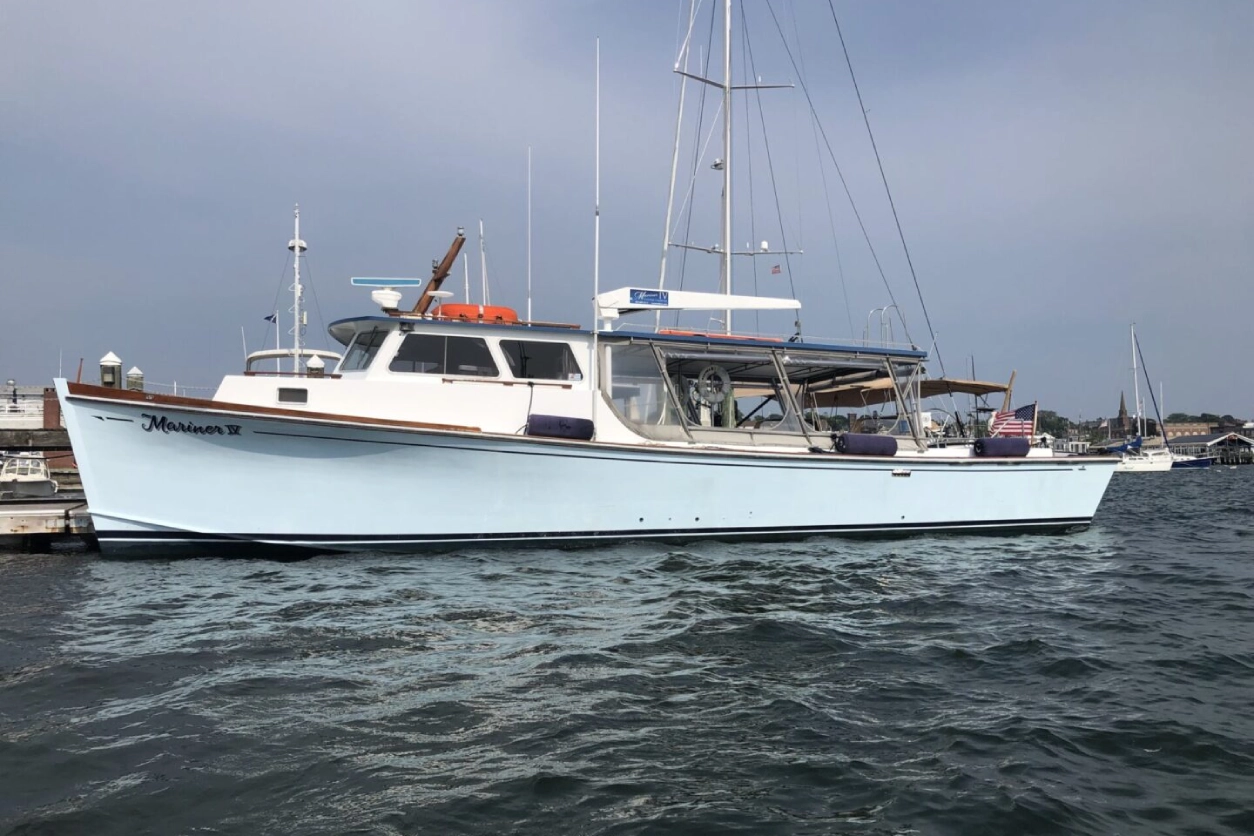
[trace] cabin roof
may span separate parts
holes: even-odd
[[[342,344],[347,345],[359,328],[360,323],[372,323],[386,324],[390,327],[398,327],[402,324],[407,324],[415,327],[448,326],[470,330],[489,328],[499,332],[515,333],[520,335],[541,333],[546,334],[569,336],[573,334],[589,334],[587,330],[553,326],[516,323],[472,322],[455,319],[436,319],[379,315],[365,315],[337,320],[328,325],[328,331],[332,337]]]
[[[717,334],[672,334],[643,331],[620,331],[611,333],[610,337],[646,339],[653,342],[688,343],[698,343],[724,346],[790,348],[802,350],[834,351],[880,357],[885,356],[919,359],[926,359],[927,351],[912,349],[862,346],[823,342],[793,341],[783,342],[777,339],[730,336],[721,336]]]
[[[659,333],[650,331],[621,330],[601,333],[600,338],[607,341],[646,340],[657,343],[714,345],[743,348],[792,348],[799,350],[851,353],[869,357],[891,357],[922,360],[928,356],[926,351],[915,349],[867,346],[822,342],[784,342],[777,339],[698,333]],[[365,315],[333,321],[328,328],[330,335],[343,345],[347,345],[363,323],[385,324],[390,328],[399,328],[402,323],[415,327],[444,326],[467,329],[467,334],[479,329],[490,328],[495,335],[516,334],[520,337],[527,334],[559,335],[566,337],[591,335],[589,330],[518,323],[505,324],[470,322],[452,319],[427,319],[378,315]]]

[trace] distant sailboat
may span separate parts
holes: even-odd
[[[1134,447],[1127,445],[1120,462],[1116,467],[1116,472],[1157,472],[1179,469],[1208,467],[1214,459],[1206,457],[1197,457],[1174,454],[1168,447],[1165,427],[1157,399],[1154,398],[1153,391],[1135,333],[1135,326],[1131,325],[1131,334],[1133,357],[1134,396],[1136,401],[1137,443]],[[1158,422],[1159,433],[1162,439],[1162,447],[1144,448],[1140,443],[1144,434],[1144,419],[1142,413],[1142,404],[1139,393],[1139,379],[1137,375],[1137,359],[1141,359],[1141,370],[1145,373]]]
[[[1171,454],[1164,441],[1164,447],[1145,449],[1142,444],[1144,436],[1144,419],[1142,411],[1142,403],[1139,392],[1139,382],[1137,360],[1139,349],[1135,333],[1135,325],[1131,325],[1131,334],[1136,437],[1134,442],[1123,445],[1122,457],[1116,468],[1116,472],[1159,472],[1171,470],[1172,464]],[[1160,431],[1162,422],[1160,417],[1159,423]]]

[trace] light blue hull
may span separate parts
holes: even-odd
[[[565,441],[477,433],[363,426],[350,423],[68,396],[62,381],[58,387],[101,549],[108,553],[256,553],[259,547],[324,551],[418,551],[472,545],[568,545],[633,540],[663,540],[791,538],[823,534],[880,535],[932,531],[1062,530],[1090,523],[1113,471],[1114,461],[1087,459],[879,459],[806,452],[770,454]]]

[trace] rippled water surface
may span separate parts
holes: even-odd
[[[57,834],[258,833],[922,833],[1252,833],[1254,814],[1254,467],[1210,472],[1118,475],[1092,530],[1061,537],[933,537],[873,542],[820,539],[791,544],[634,545],[585,551],[473,552],[417,558],[364,554],[287,563],[213,560],[118,562],[87,555],[0,556],[0,832]]]

